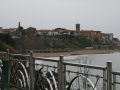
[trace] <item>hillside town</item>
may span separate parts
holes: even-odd
[[[0,27],[0,33],[7,34],[11,35],[12,38],[18,38],[23,37],[21,36],[27,37],[27,34],[24,32],[29,31],[33,33],[33,34],[40,35],[71,35],[73,36],[82,38],[87,39],[94,43],[94,46],[92,48],[94,47],[94,49],[120,49],[120,42],[118,38],[114,37],[114,34],[112,33],[103,33],[102,31],[94,30],[85,30],[80,28],[80,24],[78,22],[75,26],[75,30],[71,30],[63,28],[58,28],[50,30],[45,30],[47,29],[37,30],[37,29],[33,27],[28,27],[30,28],[25,29],[20,25],[20,21],[18,24],[18,28],[5,28],[5,29],[2,27]],[[91,49],[91,47],[86,47],[87,49]]]

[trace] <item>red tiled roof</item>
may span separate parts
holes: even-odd
[[[96,38],[101,39],[102,39],[101,35],[95,35]]]
[[[41,30],[37,30],[37,32],[43,32]]]
[[[35,30],[38,32],[48,32],[53,30]]]
[[[49,32],[54,32],[54,30],[49,30]]]
[[[71,32],[71,30],[63,30],[64,34],[65,33]]]
[[[103,33],[99,34],[102,36],[107,36],[107,34]]]
[[[120,46],[120,41],[115,43],[118,45],[119,44]]]
[[[85,34],[92,32],[94,30],[81,30],[80,33]]]
[[[85,34],[89,33],[91,31],[80,31],[80,33]]]
[[[89,32],[94,30],[80,30],[82,31]]]
[[[89,30],[80,30],[82,31],[89,32],[93,31],[94,32],[101,32],[101,31]]]

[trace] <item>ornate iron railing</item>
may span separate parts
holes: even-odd
[[[116,85],[120,85],[120,81],[116,79],[117,78],[115,77],[120,75],[120,72],[118,71],[113,71],[112,68],[112,62],[107,62],[106,66],[101,66],[81,63],[67,62],[64,61],[64,57],[61,55],[58,60],[48,59],[36,57],[34,57],[32,51],[28,55],[26,54],[15,54],[9,53],[9,52],[8,48],[6,52],[0,52],[0,56],[2,53],[2,55],[4,54],[5,59],[3,59],[3,61],[5,60],[9,62],[8,78],[8,82],[9,88],[14,88],[12,87],[22,90],[67,90],[65,89],[70,90],[117,90],[117,89]],[[35,61],[42,61],[42,63],[39,63]]]

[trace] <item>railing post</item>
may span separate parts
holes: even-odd
[[[63,65],[64,69],[64,74],[63,72],[64,78],[64,90],[66,90],[66,65]]]
[[[58,68],[57,67],[58,72],[58,83],[57,84],[58,90],[60,90],[59,86],[60,87],[59,85],[60,81],[59,82],[60,78],[59,80],[60,76],[59,73],[60,75],[60,71],[59,67],[61,67],[59,65],[60,59],[58,63],[57,62],[58,66],[57,64]]]
[[[117,75],[113,74],[113,90],[116,90],[116,76]]]
[[[30,84],[29,88],[30,86],[29,90],[35,90],[34,87],[34,61],[32,57],[33,57],[33,53],[34,52],[30,51],[30,62],[29,69],[30,67],[29,76]]]
[[[2,60],[3,67],[2,68],[1,82],[1,87],[2,89],[0,90],[9,90],[9,86],[10,78],[10,67],[9,54],[9,49],[6,50],[6,55],[5,59]]]
[[[106,90],[106,70],[103,70],[103,90]]]
[[[110,61],[108,62],[107,63],[107,90],[112,90],[112,62]]]
[[[58,90],[64,90],[64,81],[63,70],[64,72],[63,68],[64,70],[63,63],[63,55],[61,55],[60,58],[58,68],[58,79],[59,77],[58,86]]]
[[[6,59],[9,60],[9,49],[6,49]]]

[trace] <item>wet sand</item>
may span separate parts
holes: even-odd
[[[62,55],[64,56],[77,55],[91,54],[104,54],[116,52],[120,52],[120,50],[78,50],[80,51],[67,52],[63,52],[49,53],[33,53],[33,56],[38,57],[54,57]]]

